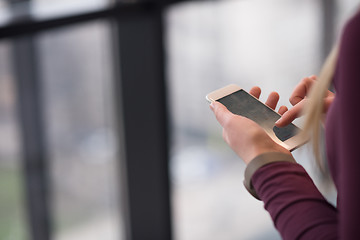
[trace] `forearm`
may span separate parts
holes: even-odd
[[[327,202],[318,190],[311,179],[301,165],[289,162],[276,162],[264,166],[257,170],[252,177],[252,184],[259,197],[265,203],[265,208],[270,214],[276,227],[284,239],[309,239],[310,236],[315,239],[331,239],[336,238],[337,232],[337,213],[335,208]]]

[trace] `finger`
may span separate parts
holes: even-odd
[[[261,88],[257,86],[254,86],[254,88],[253,86],[249,92],[250,94],[257,98],[259,98],[261,93]]]
[[[295,105],[305,98],[305,96],[307,96],[311,88],[311,87],[315,82],[316,77],[314,76],[310,76],[312,77],[303,78],[300,82],[295,88],[289,100],[290,102],[293,106]]]
[[[336,94],[331,91],[329,89],[326,94],[326,97],[334,97],[335,95]]]
[[[326,94],[326,97],[331,97],[335,96],[335,95],[332,91],[328,90]],[[313,84],[317,79],[317,76],[315,75],[311,75],[309,78],[312,80],[314,80]],[[312,86],[311,84],[310,87]],[[309,92],[309,89],[308,90]]]
[[[334,100],[335,98],[334,94],[333,96],[326,97],[324,100],[324,112],[327,112],[330,106]]]
[[[213,101],[210,105],[211,110],[213,111],[217,120],[220,124],[220,125],[224,127],[229,120],[232,116],[233,114],[222,104],[216,101],[214,103]]]
[[[271,92],[268,97],[267,101],[264,103],[268,106],[274,110],[275,109],[277,104],[279,100],[279,94],[276,92]]]
[[[317,76],[315,75],[311,75],[309,78],[313,80],[317,80]]]
[[[281,106],[278,111],[279,114],[282,115],[289,110],[288,109],[286,106]]]
[[[297,104],[293,107],[284,113],[278,121],[276,121],[275,125],[278,127],[282,127],[286,126],[291,123],[291,122],[302,114],[302,111],[306,100],[303,100]]]

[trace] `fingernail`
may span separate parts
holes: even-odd
[[[277,124],[280,122],[281,118],[279,119],[274,123]]]

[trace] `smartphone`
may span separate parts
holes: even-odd
[[[275,126],[275,122],[280,118],[280,115],[272,109],[247,92],[237,85],[232,84],[212,92],[207,95],[206,98],[208,102],[218,101],[227,107],[232,113],[246,117],[252,120],[261,126],[274,141],[285,148],[291,151],[299,147],[309,140],[301,134],[299,134],[301,130],[298,127],[291,123],[285,127],[279,128]]]

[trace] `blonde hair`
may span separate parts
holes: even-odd
[[[321,133],[324,109],[324,99],[326,95],[334,74],[337,60],[338,52],[338,48],[336,45],[326,59],[324,64],[320,72],[318,79],[311,89],[309,96],[309,103],[305,109],[305,116],[304,133],[312,138],[312,144],[316,162],[318,166],[322,172],[327,172],[323,162],[320,149],[320,137]]]

